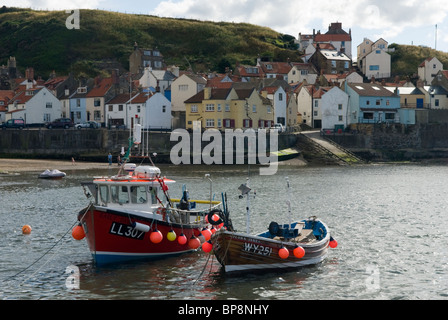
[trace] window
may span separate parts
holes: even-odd
[[[191,112],[193,113],[197,113],[198,111],[198,106],[196,105],[191,105]]]
[[[267,113],[271,113],[271,106],[267,106]]]
[[[128,190],[127,186],[111,186],[110,188],[111,198],[112,202],[117,203],[123,204],[124,203],[129,203],[129,197]]]
[[[101,121],[101,112],[99,111],[94,111],[94,120],[97,121]]]
[[[99,186],[100,196],[101,201],[103,204],[107,204],[109,201],[109,189],[107,185],[101,185]]]
[[[222,111],[221,104],[217,104],[217,110],[218,112]]]
[[[377,54],[381,54],[381,50],[376,50],[375,53]]]
[[[379,99],[376,100],[376,104],[377,106],[381,105],[381,100]]]
[[[188,85],[180,85],[178,86],[179,90],[180,91],[187,91],[188,89]]]
[[[47,102],[46,104],[46,108],[52,108],[52,102]]]
[[[343,116],[341,115],[339,115],[338,118],[339,121],[343,121]]]
[[[370,105],[370,101],[368,99],[366,102],[366,105]]]
[[[257,111],[256,105],[253,105],[252,108],[252,112],[254,113],[258,112]]]
[[[338,104],[338,110],[342,110],[342,104]]]
[[[250,119],[244,119],[243,122],[243,126],[244,128],[248,128],[252,127],[252,120]]]
[[[347,61],[345,61],[344,66],[345,69],[349,69],[349,62]]]
[[[217,119],[217,127],[220,128],[222,127],[222,119]]]
[[[363,116],[364,118],[365,119],[369,120],[373,120],[373,112],[364,112]]]
[[[151,51],[149,50],[144,50],[144,55],[149,56],[151,56]]]
[[[81,105],[80,100],[81,99],[77,99],[76,102],[76,107],[79,108],[80,108]]]
[[[214,127],[215,125],[214,123],[214,119],[206,119],[206,127]]]
[[[283,94],[281,93],[279,93],[278,98],[279,96],[279,101],[282,101],[283,99]]]
[[[389,106],[390,104],[390,100],[386,100],[386,105]]]
[[[379,69],[379,65],[370,65],[369,68],[370,71],[378,71]]]
[[[99,98],[95,98],[94,101],[94,106],[97,107],[101,106],[101,100]]]
[[[119,111],[123,111],[123,105],[119,105],[118,108]]]
[[[49,114],[44,114],[43,117],[43,121],[46,122],[50,122],[51,120],[51,115]]]
[[[165,113],[166,113],[166,106],[162,106],[162,112]]]
[[[130,188],[131,202],[133,203],[142,204],[147,202],[147,194],[145,188],[145,186],[131,186]]]
[[[439,99],[435,99],[435,106],[438,107],[439,105]]]
[[[154,67],[159,68],[163,67],[162,66],[162,62],[160,61],[154,61]]]
[[[395,113],[385,113],[385,120],[394,120],[395,118]]]
[[[206,110],[204,111],[209,112],[214,111],[215,107],[214,108],[214,104],[206,104]]]
[[[108,111],[111,112],[113,112],[113,105],[109,105],[108,107]]]
[[[230,119],[224,119],[224,127],[226,128],[230,128],[234,127],[235,121],[236,120]]]
[[[141,111],[140,105],[138,105],[137,108],[137,113],[140,113]]]
[[[230,112],[230,105],[228,104],[225,105],[225,110],[226,112]]]
[[[334,60],[332,60],[331,63],[332,68],[336,68],[336,61]]]
[[[318,111],[314,111],[314,116],[318,116]]]

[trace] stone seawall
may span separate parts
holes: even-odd
[[[439,158],[448,158],[448,123],[420,123],[415,125],[391,124],[360,124],[352,125],[348,133],[326,135],[326,137],[368,160],[378,160],[382,161],[397,160],[415,160]]]
[[[112,130],[102,129],[96,130],[54,129],[50,130],[41,128],[42,129],[6,130],[0,131],[0,157],[27,158],[42,158],[65,159],[73,157],[78,160],[97,161],[103,161],[108,153],[111,152],[115,158],[120,152],[122,147],[127,149],[129,138],[129,131],[125,130]],[[146,138],[149,142],[149,153],[157,153],[158,161],[165,162],[169,162],[169,155],[171,150],[178,142],[178,140],[170,141],[171,133],[163,132],[151,132],[147,135],[143,134],[143,141],[146,146]],[[295,146],[297,140],[297,136],[293,134],[279,134],[278,147],[279,150]],[[201,150],[210,143],[209,141],[201,141]],[[140,151],[137,147],[131,154],[136,154]],[[193,148],[192,134],[190,134],[191,138],[190,147]],[[269,147],[269,135],[265,139]],[[223,152],[225,150],[223,141]],[[234,153],[236,146],[234,143]]]

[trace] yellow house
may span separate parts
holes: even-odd
[[[217,129],[219,130],[232,129],[264,128],[273,126],[274,122],[274,111],[270,100],[259,94],[254,88],[248,89],[241,89],[229,88],[223,89],[217,88],[205,87],[204,90],[185,101],[186,111],[186,129],[193,129],[193,125],[195,121],[200,121],[201,125],[201,129]]]

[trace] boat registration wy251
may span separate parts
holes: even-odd
[[[129,225],[123,224],[116,222],[112,222],[111,227],[109,233],[112,234],[129,238],[141,240],[145,237],[144,236],[145,232],[136,229]]]
[[[272,252],[272,248],[267,246],[260,245],[252,243],[246,243],[248,242],[244,243],[243,251],[265,256],[269,256]]]

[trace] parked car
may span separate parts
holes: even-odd
[[[89,128],[95,129],[100,128],[101,125],[98,123],[94,121],[88,121],[74,125],[76,129]]]
[[[45,125],[48,129],[57,128],[62,128],[67,129],[74,126],[74,125],[71,119],[67,118],[59,118]]]
[[[283,132],[285,131],[285,127],[281,124],[280,123],[276,123],[272,128],[273,130],[277,130],[279,132]]]
[[[23,129],[25,127],[25,123],[24,119],[10,119],[0,125],[0,126],[2,129],[13,128]]]

